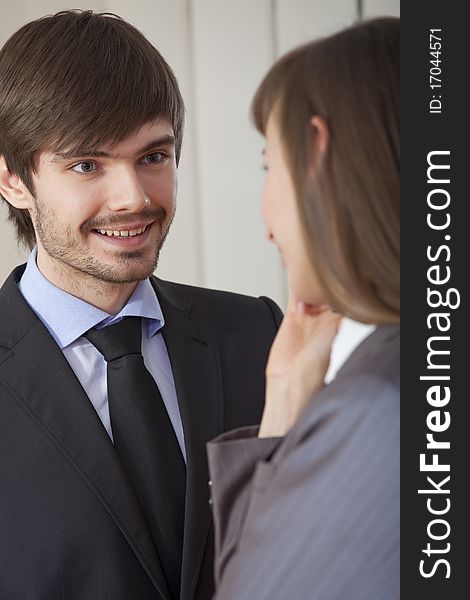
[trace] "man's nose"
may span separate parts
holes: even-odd
[[[137,174],[134,169],[124,167],[118,171],[114,172],[113,191],[110,195],[108,202],[108,208],[113,211],[120,211],[139,212],[144,208],[148,201],[147,197]]]

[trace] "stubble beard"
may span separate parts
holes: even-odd
[[[85,240],[92,230],[96,228],[111,229],[118,224],[118,220],[112,217],[105,223],[101,219],[99,223],[89,220],[81,226],[82,237],[73,233],[72,228],[68,226],[62,230],[57,230],[57,220],[51,210],[36,198],[33,220],[37,236],[44,250],[53,261],[55,269],[63,276],[78,280],[76,285],[89,283],[94,286],[100,282],[116,285],[134,283],[145,279],[151,275],[157,267],[160,253],[170,228],[174,215],[174,211],[167,223],[167,212],[162,208],[147,209],[138,214],[145,220],[155,220],[151,227],[160,227],[161,233],[152,254],[147,250],[138,249],[134,250],[109,252],[111,263],[103,262],[93,255]]]

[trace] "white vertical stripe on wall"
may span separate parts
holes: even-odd
[[[322,36],[328,35],[355,22],[358,17],[357,0],[336,0],[332,1],[318,0],[272,0],[274,8],[277,46],[276,50],[279,55],[300,44]]]
[[[25,261],[29,253],[29,252],[22,248],[18,248],[15,236],[13,225],[7,222],[8,212],[7,208],[2,202],[0,206],[0,284],[2,284],[14,267]]]
[[[259,81],[273,60],[271,6],[269,0],[237,0],[193,0],[192,4],[193,58],[197,137],[196,156],[202,213],[201,217],[204,281],[210,287],[234,290],[255,295],[266,294],[283,304],[285,297],[283,275],[276,252],[264,238],[265,228],[260,214],[262,181],[261,160],[262,140],[250,123],[249,106]]]
[[[362,0],[363,12],[363,18],[370,18],[378,16],[400,16],[400,0]]]

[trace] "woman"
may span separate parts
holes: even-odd
[[[277,244],[288,273],[291,295],[287,312],[272,348],[266,372],[266,404],[260,428],[247,428],[225,434],[208,445],[216,536],[216,597],[221,600],[293,600],[362,599],[385,600],[399,597],[399,19],[385,18],[366,22],[292,51],[271,68],[257,91],[252,108],[256,126],[266,137],[265,157],[267,172],[262,205],[270,239]],[[329,385],[323,385],[332,345],[341,314],[378,327],[357,347]]]

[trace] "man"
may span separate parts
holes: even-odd
[[[117,17],[70,10],[28,24],[13,35],[0,52],[0,193],[7,204],[20,241],[33,248],[28,263],[14,270],[0,291],[0,556],[0,597],[96,600],[203,599],[212,597],[212,539],[205,443],[224,430],[259,422],[264,398],[264,365],[282,315],[274,302],[165,282],[152,276],[174,214],[184,106],[173,73],[156,49],[134,28]]]

